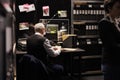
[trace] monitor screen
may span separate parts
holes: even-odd
[[[50,26],[50,27],[54,28],[52,27],[56,28],[57,28],[58,32],[60,30],[62,25],[64,24],[65,28],[67,29],[67,33],[69,33],[69,26],[70,28],[69,23],[69,19],[41,19],[38,21],[44,23],[47,27],[46,28]],[[48,31],[49,33],[49,28]],[[56,26],[57,27],[55,27],[55,26]]]
[[[46,37],[50,40],[55,41],[59,40],[57,38],[58,27],[58,24],[47,24],[46,27]]]
[[[49,34],[57,34],[58,28],[58,24],[47,24],[46,27],[46,33]]]
[[[69,19],[40,19],[39,22],[41,22],[45,24],[46,26],[46,37],[51,40],[55,41],[59,41],[59,35],[62,35],[58,33],[60,32],[62,25],[63,27],[64,26],[66,30],[66,34],[70,33],[69,32],[69,26],[70,28],[69,23]],[[64,24],[65,25],[63,25],[63,24]]]

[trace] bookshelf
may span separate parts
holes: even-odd
[[[105,13],[104,10],[103,0],[73,0],[71,6],[72,4],[72,10],[71,8],[72,14],[72,26],[73,28],[71,29],[73,33],[77,35],[77,46],[86,50],[86,53],[82,54],[81,59],[81,75],[83,74],[87,75],[92,74],[96,74],[101,73],[101,54],[102,42],[99,36],[98,26],[98,22],[103,18]],[[99,73],[94,73],[96,71]],[[90,73],[87,73],[88,72]]]

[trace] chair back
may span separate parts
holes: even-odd
[[[21,59],[19,61],[19,71],[18,69],[19,73],[18,71],[19,75],[18,73],[18,79],[16,80],[49,80],[48,77],[49,79],[49,74],[46,67],[43,62],[32,55],[26,54],[24,55],[23,55]]]

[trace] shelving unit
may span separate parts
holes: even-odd
[[[77,34],[77,43],[78,47],[85,49],[86,51],[83,55],[82,53],[81,60],[81,75],[83,75],[96,74],[101,73],[101,52],[102,42],[99,36],[98,26],[98,22],[103,18],[105,13],[104,10],[103,0],[73,0],[71,6],[72,4],[72,19],[73,17],[72,22],[72,28],[73,26],[72,32],[75,34]]]

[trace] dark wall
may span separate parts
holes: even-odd
[[[57,14],[54,18],[55,19],[69,19],[69,26],[71,23],[70,24],[71,19],[71,0],[16,0],[16,42],[18,38],[25,32],[27,31],[19,31],[18,27],[20,22],[27,22],[35,24],[35,23],[39,22],[39,19],[49,19],[53,17],[57,12],[59,10],[67,10],[67,14],[69,15],[65,18],[59,18]],[[25,13],[27,12],[20,12],[18,6],[20,5],[27,4],[25,3],[31,4],[35,4],[36,10],[36,11]],[[49,6],[50,8],[50,16],[47,17],[43,16],[42,7],[45,6]]]
[[[44,18],[48,19],[46,18],[50,18],[55,14],[56,14],[58,10],[67,10],[68,12],[67,11],[68,16],[67,19],[70,19],[71,17],[71,0],[38,0],[37,3],[37,12],[38,14],[37,15],[39,19],[42,18],[40,19]],[[48,17],[43,17],[42,14],[42,6],[50,6],[50,16]],[[54,17],[57,18],[58,18],[58,16]],[[66,18],[65,17],[65,19],[66,19]]]
[[[22,22],[27,22],[34,23],[35,19],[36,11],[25,13],[27,12],[20,12],[18,6],[21,5],[28,3],[29,4],[36,4],[36,0],[16,0],[16,21],[17,23]]]
[[[50,18],[55,14],[56,14],[58,10],[67,10],[68,12],[68,17],[66,18],[70,19],[71,17],[71,0],[16,0],[16,18],[17,22],[22,22],[27,21],[33,23],[35,23],[39,21],[39,19],[46,19]],[[21,5],[26,3],[30,4],[34,3],[36,8],[36,11],[30,12],[29,13],[23,12],[21,14],[18,8],[18,5]],[[50,16],[46,17],[42,16],[43,15],[42,10],[42,6],[49,6],[50,8]],[[58,16],[54,17],[57,18],[58,18]]]

